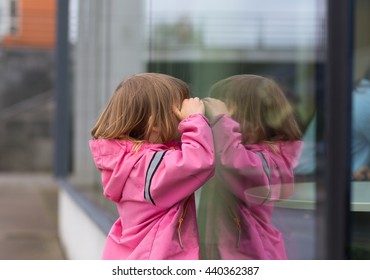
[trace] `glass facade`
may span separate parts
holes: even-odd
[[[185,3],[178,1],[147,1],[149,53],[148,70],[152,72],[161,72],[176,76],[188,82],[191,86],[193,96],[206,97],[211,86],[218,81],[234,75],[251,74],[271,77],[281,85],[293,106],[302,131],[309,131],[315,129],[311,124],[316,110],[316,97],[324,95],[324,89],[322,72],[325,61],[325,3],[318,4],[314,1],[300,1],[294,4],[288,1],[236,1],[218,1],[216,5],[213,1],[192,1]],[[297,182],[293,196],[286,200],[279,202],[275,207],[272,221],[275,227],[283,233],[289,259],[315,259],[315,150],[313,149],[316,139],[304,139],[307,147],[296,169]],[[198,212],[200,229],[205,223],[202,203],[207,203],[201,199]],[[208,248],[208,237],[201,236],[204,246]]]
[[[116,217],[115,206],[102,197],[100,176],[93,165],[87,143],[90,137],[90,131],[101,111],[117,85],[122,79],[138,72],[153,72],[169,74],[189,83],[192,96],[207,97],[211,88],[216,82],[234,75],[249,74],[270,77],[280,85],[291,105],[303,136],[304,147],[297,164],[294,168],[295,185],[293,194],[274,203],[271,224],[282,234],[288,259],[306,259],[331,258],[329,254],[321,253],[331,247],[320,246],[329,238],[330,230],[326,230],[325,220],[335,217],[326,211],[325,204],[331,201],[325,184],[330,184],[331,169],[327,165],[328,128],[334,121],[326,106],[334,94],[329,92],[331,88],[328,68],[333,63],[328,55],[332,47],[329,10],[334,5],[329,1],[250,0],[206,1],[151,0],[133,1],[95,1],[79,1],[77,18],[69,21],[76,26],[70,26],[72,68],[71,94],[73,107],[71,132],[66,140],[71,141],[71,157],[68,161],[70,171],[69,178],[78,191],[84,194],[98,207],[108,211],[112,217]],[[356,126],[367,113],[368,109],[358,109],[356,104],[366,106],[366,101],[357,100],[356,96],[363,92],[364,99],[369,85],[362,82],[370,66],[370,38],[368,33],[370,0],[355,0],[353,12],[345,23],[353,37],[353,69],[349,69],[350,75],[345,79],[353,79],[352,83],[357,90],[352,99],[353,132],[352,145],[354,149],[369,148],[369,137],[363,134],[368,124],[365,120],[357,133]],[[352,178],[350,224],[347,229],[351,240],[342,246],[350,247],[349,259],[370,258],[368,242],[370,233],[367,221],[370,194],[367,190],[369,175],[369,160],[367,153],[358,150],[362,163],[352,154],[352,169],[342,171]],[[200,229],[205,224],[201,189],[196,194]],[[357,137],[365,138],[366,144],[357,144]],[[345,126],[350,136],[350,125]],[[202,243],[207,245],[208,240],[203,238]]]
[[[370,259],[370,248],[369,244],[370,230],[368,226],[370,194],[368,191],[370,185],[369,168],[370,156],[369,158],[370,137],[369,133],[370,129],[369,124],[370,117],[368,111],[370,103],[370,38],[368,28],[370,25],[370,21],[368,16],[370,12],[370,1],[360,0],[356,0],[354,9],[355,13],[354,24],[353,63],[352,100],[352,183],[351,187],[352,193],[351,206],[351,237],[352,259]]]

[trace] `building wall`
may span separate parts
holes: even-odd
[[[54,105],[53,94],[54,72],[54,51],[46,49],[36,49],[11,47],[1,50],[0,61],[0,153],[0,172],[51,172],[53,169],[53,162],[52,158],[54,145],[53,138]]]
[[[96,182],[96,169],[92,162],[91,154],[87,142],[91,138],[90,131],[106,103],[119,83],[122,79],[135,73],[142,72],[145,66],[145,61],[142,55],[143,43],[142,19],[144,12],[142,1],[118,0],[104,1],[93,0],[89,1],[80,1],[79,30],[80,35],[74,49],[73,60],[75,64],[74,73],[74,85],[72,86],[74,111],[73,129],[74,133],[73,142],[73,178],[77,185],[89,185]]]
[[[142,28],[144,9],[142,0],[112,0],[108,1],[94,0],[88,1],[80,1],[79,13],[78,38],[71,55],[74,62],[72,93],[73,104],[72,145],[73,149],[72,156],[72,173],[69,179],[75,188],[83,193],[93,190],[101,180],[98,172],[93,163],[88,143],[91,138],[90,131],[106,103],[121,79],[145,70],[145,57],[143,57],[143,28]],[[106,235],[95,221],[85,214],[77,198],[62,190],[59,211],[59,217],[61,222],[59,232],[68,259],[94,259],[99,258],[104,242],[102,235]],[[101,186],[99,185],[99,196],[101,196]],[[93,203],[89,207],[97,207]],[[87,248],[91,246],[96,249]]]
[[[55,45],[56,23],[56,0],[18,0],[17,3],[18,23],[17,30],[14,34],[5,35],[2,39],[2,43],[3,47],[22,47],[45,48],[52,49]]]

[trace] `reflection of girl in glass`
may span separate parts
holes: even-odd
[[[164,74],[142,73],[133,76],[123,81],[118,87],[92,131],[93,140],[90,141],[90,147],[97,167],[101,173],[104,194],[107,198],[116,203],[119,217],[112,227],[105,244],[103,255],[103,259],[200,259],[198,228],[196,220],[194,192],[204,184],[214,173],[214,149],[211,129],[208,121],[204,116],[205,106],[199,98],[190,98],[188,86],[180,80]]]
[[[255,75],[236,75],[218,82],[210,89],[210,97],[204,99],[206,111],[212,121],[217,161],[217,170],[215,178],[209,182],[202,192],[199,216],[203,248],[202,253],[204,258],[209,259],[287,259],[282,233],[272,225],[271,220],[274,202],[289,198],[294,190],[294,178],[293,169],[298,159],[302,144],[300,140],[301,134],[294,116],[292,108],[284,94],[277,84],[273,80]]]
[[[358,84],[353,93],[352,118],[352,163],[353,179],[359,181],[370,180],[370,105],[370,68],[369,66],[363,77]]]

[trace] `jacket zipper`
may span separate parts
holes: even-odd
[[[241,226],[240,219],[230,206],[227,208],[229,208],[229,212],[236,226],[238,231],[238,235],[236,244],[236,248],[238,248],[240,244],[241,236]]]
[[[178,238],[181,248],[183,248],[183,244],[181,236],[181,231],[182,223],[185,217],[187,210],[188,206],[191,196],[189,196],[186,200],[184,204],[184,206],[179,218],[178,222],[178,226],[177,230]]]

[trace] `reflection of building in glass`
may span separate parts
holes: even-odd
[[[240,72],[258,71],[258,74],[276,76],[286,85],[288,95],[299,115],[300,120],[304,125],[311,118],[314,105],[314,91],[319,86],[307,80],[307,75],[314,75],[315,67],[324,61],[326,34],[325,6],[314,1],[303,0],[298,3],[289,3],[285,1],[275,1],[231,0],[227,5],[223,2],[205,1],[191,1],[184,4],[174,3],[170,1],[146,1],[146,9],[151,11],[145,19],[145,38],[150,49],[148,60],[150,71],[172,71],[181,73],[191,81],[193,89],[198,95],[203,96],[212,82],[217,78],[221,79]]]
[[[156,44],[153,46],[159,49],[168,48],[172,49],[188,47],[211,49],[239,49],[243,50],[264,49],[279,49],[283,48],[288,49],[300,48],[307,49],[318,49],[323,47],[322,32],[324,19],[319,20],[313,15],[281,14],[275,14],[268,16],[264,13],[258,13],[250,12],[246,13],[236,12],[220,13],[212,13],[188,16],[181,16],[173,22],[167,13],[159,14],[153,14],[151,25],[153,29],[153,35]],[[188,45],[183,45],[183,43],[188,43]]]
[[[323,51],[325,38],[324,39],[325,20],[323,11],[315,5],[314,1],[300,1],[299,5],[285,2],[261,1],[244,1],[234,0],[226,6],[222,3],[215,4],[214,1],[204,1],[200,3],[193,1],[176,9],[167,1],[150,2],[146,1],[151,10],[150,16],[147,20],[147,36],[154,50],[151,59],[158,60],[168,60],[175,61],[208,59],[262,61],[283,61],[299,59],[304,60],[311,60]]]

